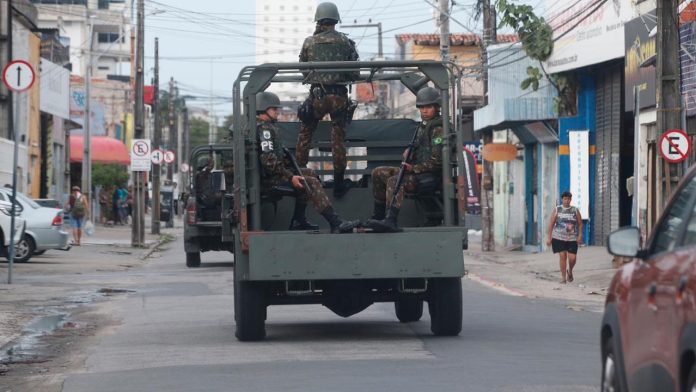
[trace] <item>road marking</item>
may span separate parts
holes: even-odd
[[[529,296],[518,291],[506,287],[502,283],[496,282],[469,272],[467,275],[468,278],[482,285],[500,292],[507,295],[518,297],[527,297]]]

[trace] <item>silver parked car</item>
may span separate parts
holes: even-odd
[[[63,228],[63,211],[55,208],[43,207],[38,204],[23,194],[17,192],[17,201],[23,209],[21,216],[26,220],[26,227],[24,236],[16,246],[15,251],[15,261],[20,262],[26,262],[35,254],[40,254],[48,250],[54,249],[63,250],[69,250],[70,246],[68,243],[69,235]],[[0,200],[11,201],[11,190],[6,188],[0,188]]]

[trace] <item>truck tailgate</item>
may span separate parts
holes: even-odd
[[[465,234],[461,228],[440,227],[385,234],[363,233],[339,234],[310,234],[303,232],[266,232],[250,236],[249,266],[247,271],[242,271],[243,279],[256,280],[296,280],[397,278],[416,277],[460,277],[464,275],[462,240]]]

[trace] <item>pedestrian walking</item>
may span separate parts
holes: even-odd
[[[69,198],[66,208],[70,211],[70,215],[72,224],[73,245],[80,246],[81,244],[82,229],[86,219],[90,219],[90,214],[89,203],[86,197],[82,194],[79,186],[72,186],[72,193]]]
[[[573,270],[577,261],[578,246],[583,244],[582,235],[583,230],[581,214],[577,207],[571,205],[572,195],[570,191],[564,191],[561,196],[562,204],[556,207],[551,214],[547,238],[547,246],[551,246],[554,253],[559,254],[559,263],[561,275],[561,284],[573,281]]]

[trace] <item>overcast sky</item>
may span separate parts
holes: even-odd
[[[212,82],[214,112],[223,116],[231,112],[231,102],[224,100],[230,97],[233,83],[242,67],[254,63],[255,28],[254,23],[255,1],[241,1],[198,0],[194,2],[181,0],[145,0],[146,24],[146,84],[150,84],[153,74],[154,38],[158,36],[160,44],[160,87],[165,89],[171,76],[178,82],[181,94],[197,96],[200,100],[188,99],[188,105],[209,108]],[[395,35],[403,33],[437,33],[432,4],[437,0],[336,0],[344,24],[352,24],[356,19],[358,23],[382,22],[384,52],[386,57],[392,55],[395,49]],[[452,33],[479,32],[481,23],[473,20],[475,0],[455,1],[452,16],[466,28],[453,21],[450,28]],[[378,40],[376,28],[342,30],[339,24],[338,29],[348,34],[357,44],[361,59],[366,60],[376,55]],[[530,5],[540,6],[545,0],[529,0]]]

